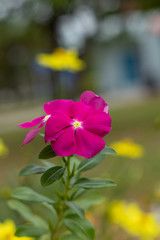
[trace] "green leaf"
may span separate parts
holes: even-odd
[[[106,155],[111,154],[117,154],[115,150],[112,148],[110,147],[106,147],[105,145],[104,149],[99,153],[102,154]]]
[[[86,171],[91,169],[100,163],[105,157],[104,155],[98,154],[93,157],[89,159],[84,159],[80,164],[78,168],[78,170],[79,172]]]
[[[40,237],[48,232],[46,231],[48,230],[39,227],[35,227],[31,225],[23,225],[19,227],[18,227],[16,232],[15,235],[19,237],[25,236],[28,237]]]
[[[52,145],[49,145],[47,146],[41,151],[39,155],[39,159],[47,159],[52,158],[56,156],[57,156],[53,150],[51,146]]]
[[[116,185],[112,180],[108,179],[94,179],[82,178],[78,180],[75,185],[82,188],[87,189],[103,188],[105,187],[116,186]]]
[[[45,209],[45,211],[47,219],[51,219],[50,220],[52,223],[53,225],[53,223],[56,224],[58,219],[57,213],[54,207],[53,206],[53,205],[46,203],[41,203],[42,205]]]
[[[74,203],[70,201],[65,201],[65,204],[70,208],[76,213],[77,213],[77,214],[80,218],[84,218],[85,217],[85,213],[83,209],[82,209]]]
[[[104,197],[99,195],[94,195],[96,194],[89,196],[85,198],[78,200],[75,202],[79,207],[85,210],[87,210],[96,205],[100,203],[104,200]]]
[[[86,218],[82,219],[78,217],[79,216],[72,214],[74,215],[69,215],[63,220],[64,224],[66,227],[68,229],[75,235],[79,237],[80,239],[87,240],[94,240],[95,238],[95,229],[91,222],[89,222]]]
[[[41,161],[45,167],[46,167],[50,168],[55,166],[56,165],[51,162],[46,160],[41,160]]]
[[[85,193],[86,191],[86,190],[81,188],[79,189],[78,189],[74,192],[73,193],[71,196],[71,200],[75,200],[76,199]]]
[[[41,178],[41,182],[42,186],[47,186],[51,184],[57,180],[59,180],[63,175],[65,170],[66,169],[60,166],[55,166],[57,167],[53,167],[49,169],[43,174]]]
[[[70,234],[68,234],[64,236],[59,240],[83,240],[83,239],[76,236],[77,235]]]
[[[32,223],[33,225],[41,227],[48,229],[48,224],[40,217],[36,215],[31,212],[30,208],[21,202],[17,200],[9,200],[8,203],[9,207],[14,210],[18,212],[22,217],[23,218],[27,221]]]
[[[36,192],[30,188],[28,187],[18,187],[20,188],[17,188],[13,191],[12,195],[14,198],[26,201],[39,202],[46,202],[50,204],[54,204],[55,202],[55,201]]]
[[[39,165],[33,164],[30,165],[26,167],[21,170],[19,175],[21,176],[25,176],[35,174],[39,174],[43,173],[49,169],[48,167],[43,167]]]

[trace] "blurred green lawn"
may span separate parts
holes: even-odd
[[[87,172],[84,174],[94,177],[99,177],[99,176],[112,178],[117,183],[117,187],[106,190],[106,195],[114,197],[126,197],[128,198],[149,201],[153,194],[155,188],[160,182],[160,130],[155,129],[154,126],[155,119],[160,115],[160,98],[153,98],[137,103],[123,107],[115,108],[110,107],[110,112],[112,119],[112,130],[110,134],[105,137],[106,145],[110,145],[112,142],[120,140],[124,138],[131,138],[136,142],[143,145],[145,149],[145,153],[142,159],[133,159],[109,156],[98,166],[94,169]],[[9,148],[10,149],[10,153],[7,158],[0,159],[1,163],[0,186],[2,188],[8,185],[12,188],[17,186],[17,184],[22,184],[26,179],[17,177],[19,170],[30,162],[39,163],[38,156],[40,151],[44,146],[44,144],[41,136],[37,136],[33,142],[21,148],[21,146],[27,130],[17,128],[17,131],[4,134],[1,134],[1,136]],[[40,177],[34,177],[35,179]],[[102,194],[103,190],[101,190]]]

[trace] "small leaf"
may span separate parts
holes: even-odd
[[[15,235],[19,237],[25,236],[26,237],[40,237],[48,232],[47,231],[47,230],[40,227],[36,227],[31,225],[23,225],[19,227],[18,227],[16,232]]]
[[[51,162],[46,160],[41,160],[41,161],[45,167],[50,168],[55,166],[56,165]]]
[[[26,167],[21,170],[19,175],[21,176],[25,176],[35,174],[39,174],[43,173],[49,169],[48,167],[43,167],[39,165],[33,164],[30,165]]]
[[[105,198],[103,196],[97,195],[93,194],[95,195],[92,195],[82,199],[76,201],[76,204],[80,207],[85,210],[87,210],[96,205],[100,204]]]
[[[82,209],[74,203],[70,201],[65,201],[66,205],[70,208],[76,213],[77,213],[77,214],[80,218],[84,218],[85,216],[84,210]]]
[[[41,182],[42,186],[47,186],[51,184],[57,180],[59,180],[63,175],[65,170],[66,169],[60,166],[55,166],[57,167],[53,167],[49,169],[43,174],[41,178]]]
[[[39,202],[46,202],[50,204],[54,204],[55,202],[55,201],[36,192],[30,188],[28,187],[18,187],[20,188],[17,188],[13,191],[12,195],[14,198],[26,201]]]
[[[110,147],[106,147],[105,145],[104,149],[99,153],[102,154],[106,155],[111,154],[117,154],[115,150],[112,148]]]
[[[48,228],[48,224],[40,217],[36,215],[31,212],[30,208],[21,202],[17,200],[9,200],[8,203],[9,207],[14,210],[18,212],[25,220],[32,223],[33,225],[45,228],[47,229]]]
[[[89,159],[84,159],[80,164],[78,168],[78,170],[79,172],[86,171],[91,169],[100,163],[105,157],[104,155],[98,154],[97,155]]]
[[[81,188],[79,189],[78,189],[74,192],[73,193],[71,196],[71,200],[75,200],[76,199],[85,193],[86,191],[86,190]]]
[[[82,219],[80,218],[76,215],[72,214],[73,215],[68,215],[63,221],[65,226],[75,235],[79,237],[80,239],[87,240],[94,240],[95,238],[95,229],[92,223],[87,220],[86,218]]]
[[[78,180],[75,185],[82,188],[87,189],[103,188],[105,187],[116,186],[116,185],[112,180],[108,179],[94,179],[82,178]]]
[[[51,146],[52,145],[49,145],[47,146],[41,151],[39,155],[39,159],[47,159],[57,156],[53,150]]]

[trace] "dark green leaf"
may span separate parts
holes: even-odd
[[[59,180],[63,175],[65,170],[66,169],[60,166],[55,166],[57,167],[53,167],[49,169],[43,174],[41,178],[41,182],[42,186],[47,186],[51,184],[57,180]]]
[[[84,219],[79,218],[78,216],[73,214],[74,215],[69,215],[63,220],[64,224],[73,234],[77,236],[81,239],[86,240],[94,240],[95,238],[95,229],[91,222],[84,218]]]
[[[43,173],[49,169],[48,167],[43,167],[39,165],[33,164],[30,165],[26,167],[21,170],[19,175],[21,176],[25,176],[35,174],[39,174]]]
[[[82,188],[87,189],[101,188],[113,186],[117,186],[116,185],[112,180],[108,179],[94,179],[82,178],[78,180],[75,185]]]
[[[102,154],[106,155],[111,154],[116,154],[116,152],[113,148],[109,147],[106,147],[105,145],[104,149],[99,153]]]
[[[18,188],[17,188],[13,191],[12,196],[15,198],[22,200],[36,202],[46,202],[50,204],[56,203],[55,202],[55,201],[36,192],[30,188],[28,187],[20,187]]]
[[[36,215],[31,212],[30,208],[21,202],[17,200],[9,200],[8,203],[9,207],[14,210],[18,212],[25,220],[31,223],[36,226],[42,227],[47,229],[48,228],[48,224],[40,217]]]
[[[52,145],[49,145],[47,146],[41,151],[39,155],[39,159],[47,159],[52,158],[56,156],[57,156],[54,152],[51,146]]]
[[[15,235],[19,237],[25,236],[28,237],[40,237],[48,232],[47,231],[47,230],[40,227],[35,227],[31,225],[25,225],[18,227],[16,232]]]
[[[100,163],[105,157],[104,155],[98,154],[93,157],[92,158],[83,160],[80,164],[78,168],[78,170],[79,172],[86,171],[91,169]]]
[[[70,208],[76,213],[77,213],[79,217],[84,218],[85,216],[84,210],[82,209],[74,203],[70,201],[65,201],[66,205]]]

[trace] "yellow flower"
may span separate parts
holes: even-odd
[[[136,203],[127,203],[124,201],[114,201],[110,206],[109,210],[109,214],[111,222],[113,222],[117,224],[130,234],[138,237],[143,240],[152,240],[156,238],[159,234],[159,225],[157,220],[154,214],[152,213],[146,213],[142,211]]]
[[[139,144],[134,143],[131,139],[123,139],[122,141],[118,141],[112,144],[111,146],[117,153],[117,155],[125,157],[136,158],[142,157],[144,153],[144,147]]]
[[[11,220],[7,220],[3,223],[0,223],[0,240],[33,240],[33,238],[27,237],[19,237],[15,236],[16,227],[13,221]]]
[[[37,61],[40,65],[59,71],[64,70],[72,72],[83,70],[85,68],[85,64],[84,61],[78,58],[78,54],[76,50],[70,49],[66,50],[62,48],[57,48],[53,53],[49,54],[41,54],[37,55]]]
[[[0,137],[0,157],[6,156],[7,155],[9,151],[7,147],[4,143],[2,139]]]

